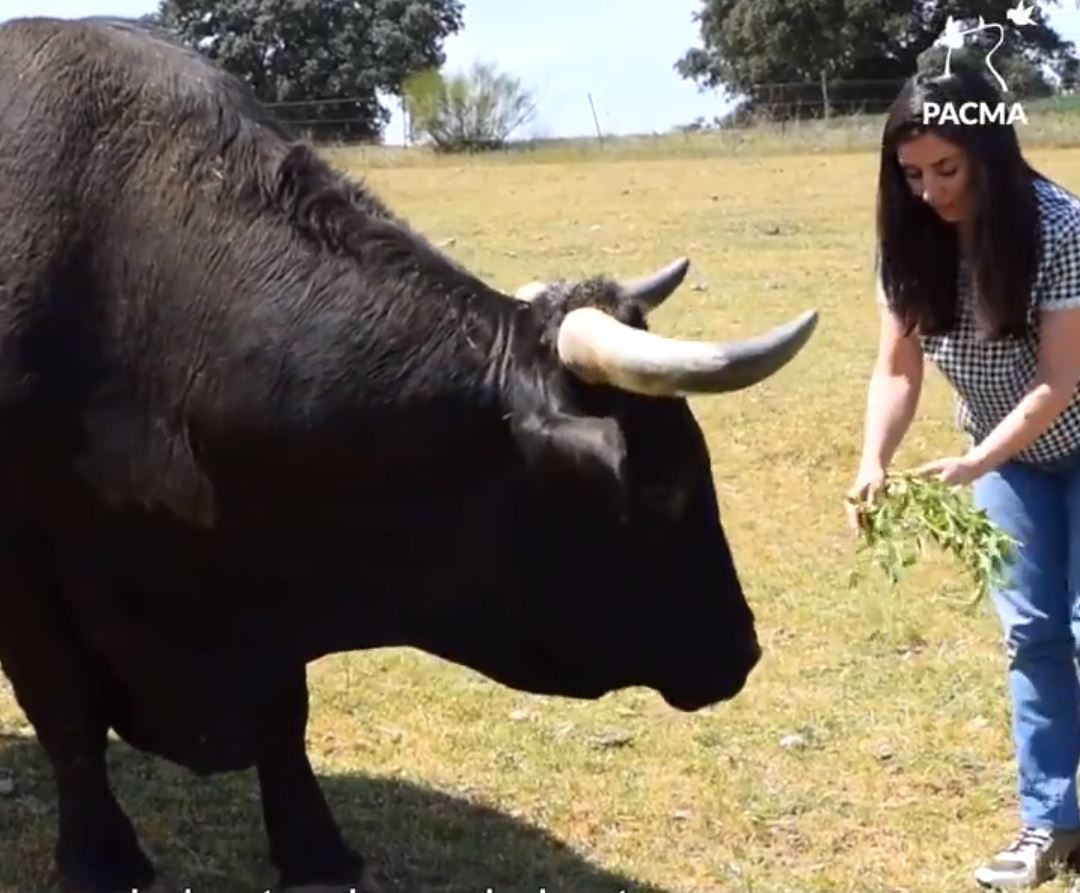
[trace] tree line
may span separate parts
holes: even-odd
[[[392,114],[380,97],[390,97],[407,111],[412,135],[450,151],[499,147],[536,114],[532,92],[511,74],[479,62],[468,72],[445,74],[445,41],[464,27],[464,0],[162,0],[158,10],[146,19],[166,28],[240,77],[287,122],[335,140],[380,141]],[[740,99],[731,119],[766,114],[777,117],[836,106],[881,105],[895,94],[896,84],[919,67],[943,66],[944,47],[936,44],[951,18],[963,23],[1001,22],[1009,36],[996,51],[989,31],[971,36],[954,59],[976,61],[994,49],[994,64],[1017,97],[1041,96],[1077,87],[1077,49],[1051,28],[1038,5],[990,0],[704,0],[695,15],[700,41],[672,64],[677,74],[706,90],[721,90]],[[779,91],[761,94],[762,83],[786,85]]]
[[[959,32],[984,22],[1002,24],[1005,38],[997,47],[1001,33],[989,29],[965,36],[962,48],[952,53],[953,64],[983,67],[989,53],[1014,98],[1037,97],[1076,90],[1078,63],[1075,46],[1052,29],[1039,5],[1062,6],[1060,0],[941,0],[706,0],[695,16],[702,44],[688,50],[675,64],[676,72],[706,88],[721,88],[741,98],[730,117],[783,117],[827,112],[830,102],[841,108],[861,107],[878,112],[895,96],[899,83],[917,70],[944,71],[946,49],[939,41],[953,19]]]

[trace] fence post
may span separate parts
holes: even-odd
[[[590,91],[587,95],[595,125],[600,149],[603,150],[603,137],[600,125],[598,119],[594,103]]]

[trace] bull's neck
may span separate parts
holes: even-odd
[[[361,438],[375,451],[396,450],[404,462],[414,450],[422,454],[437,449],[450,464],[474,452],[479,445],[501,436],[507,415],[513,410],[515,389],[521,373],[519,353],[523,328],[528,329],[528,306],[468,278],[445,290],[419,289],[413,303],[402,303],[376,334],[364,333],[355,342],[354,357],[339,359],[338,366],[349,370],[350,385],[337,391],[330,412],[357,419]]]
[[[524,318],[528,311],[527,305],[478,284],[474,287],[456,290],[442,301],[443,315],[431,330],[432,349],[427,362],[421,362],[424,377],[430,376],[430,386],[440,399],[467,409],[493,413],[492,418],[502,418],[511,407],[514,381],[519,373],[519,352]]]
[[[486,396],[502,407],[506,405],[506,393],[515,370],[516,347],[527,305],[486,288],[480,288],[450,302],[456,308],[451,319],[458,337],[462,339],[461,346],[466,367],[475,374]]]

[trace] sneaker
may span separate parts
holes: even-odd
[[[975,880],[984,887],[1004,889],[1027,888],[1036,886],[1054,877],[1060,867],[1068,861],[1070,856],[1080,845],[1080,829],[1069,829],[1025,828],[1009,846],[997,854],[975,872]]]

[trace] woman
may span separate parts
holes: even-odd
[[[925,123],[926,104],[961,106],[965,102],[996,104],[1001,98],[979,74],[960,70],[949,76],[912,78],[891,107],[883,133],[878,192],[878,296],[881,318],[878,354],[869,385],[862,458],[849,497],[859,500],[874,496],[912,420],[921,390],[924,356],[934,362],[958,393],[958,420],[972,439],[965,454],[943,458],[916,469],[952,485],[974,484],[975,502],[1022,544],[1006,584],[992,593],[1007,642],[1014,743],[1019,767],[1020,833],[975,872],[984,887],[1030,887],[1054,876],[1055,868],[1080,846],[1076,777],[1080,752],[1080,692],[1074,660],[1080,638],[1080,232],[1080,200],[1033,169],[1022,157],[1014,127],[994,120],[966,125],[950,115]],[[849,500],[849,521],[857,526],[862,518]]]

